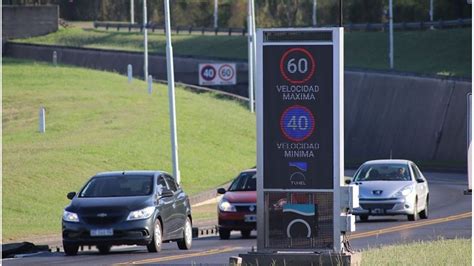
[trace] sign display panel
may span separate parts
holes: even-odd
[[[263,47],[263,94],[264,100],[263,111],[265,116],[271,118],[263,120],[264,148],[264,188],[297,189],[332,189],[333,185],[333,155],[333,72],[332,45],[273,45]]]
[[[257,247],[259,251],[324,250],[340,251],[342,242],[339,221],[341,210],[339,206],[339,190],[343,182],[343,131],[342,86],[343,76],[342,45],[343,28],[326,28],[324,29],[277,29],[259,30],[257,37],[257,160],[257,208],[264,211],[257,212]]]
[[[209,63],[207,64],[199,64],[199,85],[211,86],[216,85],[236,85],[236,77],[237,73],[236,68],[236,63],[223,63],[221,64]]]

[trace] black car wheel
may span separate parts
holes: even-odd
[[[178,244],[179,249],[183,250],[187,250],[191,248],[192,244],[192,226],[191,221],[189,217],[187,217],[183,232],[183,238],[177,241],[177,246]]]
[[[152,242],[146,246],[149,252],[157,252],[161,251],[162,241],[162,230],[161,223],[159,219],[156,219],[155,222],[154,228]]]
[[[429,200],[427,197],[425,205],[425,209],[424,210],[420,212],[420,218],[423,219],[428,219],[429,213]]]
[[[220,239],[226,240],[230,238],[230,230],[223,229],[219,229],[219,235]]]
[[[111,246],[112,245],[97,245],[97,249],[99,250],[100,254],[106,254],[110,252]]]
[[[64,252],[66,255],[67,256],[73,256],[77,255],[79,247],[78,245],[67,244],[63,243]]]
[[[418,209],[417,204],[418,206],[418,201],[416,198],[414,206],[414,211],[413,215],[406,215],[408,216],[408,220],[411,221],[417,221],[419,217],[418,214],[419,216],[418,211]]]
[[[241,234],[242,238],[249,238],[251,234],[251,230],[241,230]]]
[[[359,215],[359,217],[360,221],[365,222],[367,222],[369,218],[369,216],[367,215]]]

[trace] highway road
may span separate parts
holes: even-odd
[[[414,222],[409,222],[405,216],[370,217],[369,222],[357,222],[356,227],[357,231],[350,236],[350,243],[354,249],[361,250],[378,246],[392,244],[434,240],[441,238],[449,239],[454,238],[471,238],[472,232],[471,224],[472,220],[472,197],[462,194],[467,186],[467,178],[465,174],[441,173],[425,173],[430,187],[431,201],[430,217],[426,220],[421,220]],[[192,249],[188,251],[180,251],[175,243],[165,243],[162,252],[158,254],[148,253],[144,247],[114,247],[109,255],[100,255],[94,250],[80,252],[78,256],[72,257],[66,257],[62,252],[42,253],[27,257],[1,260],[4,265],[23,265],[27,264],[42,265],[94,265],[117,264],[180,264],[184,265],[197,264],[221,264],[228,263],[229,257],[250,251],[256,244],[256,235],[254,231],[251,239],[241,239],[238,233],[233,234],[229,240],[219,240],[217,236],[206,237],[194,240]]]

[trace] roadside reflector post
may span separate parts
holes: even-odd
[[[152,95],[150,94],[152,94],[152,84],[153,82],[152,75],[149,75],[148,78],[148,94]]]
[[[55,66],[57,66],[57,52],[55,51],[53,51],[53,57],[52,58],[54,67]]]
[[[133,75],[133,68],[131,64],[128,64],[127,68],[128,82],[129,83],[133,82],[132,81]]]
[[[45,115],[45,108],[42,106],[41,105],[39,112],[39,132],[41,133],[45,133],[46,126]]]

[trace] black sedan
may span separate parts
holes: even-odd
[[[191,209],[188,197],[171,176],[163,171],[125,171],[100,173],[92,177],[78,193],[71,192],[66,196],[73,201],[65,208],[62,219],[62,233],[64,250],[66,255],[76,255],[80,245],[96,245],[100,253],[108,253],[112,245],[146,245],[149,252],[160,252],[162,242],[177,241],[179,249],[190,249],[192,242],[192,224]]]

